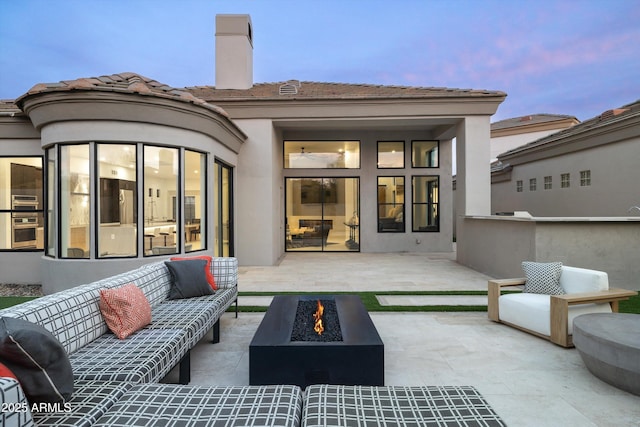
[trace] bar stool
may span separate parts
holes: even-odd
[[[161,231],[159,234],[163,236],[164,236],[164,246],[167,246],[167,236],[169,236],[169,233],[165,231]]]

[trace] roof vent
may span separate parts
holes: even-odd
[[[533,119],[534,118],[531,115],[527,116],[521,117],[519,121],[522,122],[528,121],[532,121]]]
[[[297,80],[292,80],[288,81],[279,87],[279,95],[294,95],[298,93],[298,89],[301,87],[301,83]]]

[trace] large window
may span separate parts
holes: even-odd
[[[395,177],[378,177],[377,185],[378,191],[377,202],[378,200],[378,232],[405,232],[405,217],[404,200],[405,178],[400,176]]]
[[[60,182],[61,206],[59,220],[61,227],[60,241],[62,250],[61,257],[66,258],[88,258],[90,254],[90,220],[91,216],[90,205],[90,162],[89,158],[90,148],[88,143],[79,145],[60,146]]]
[[[360,168],[360,141],[284,141],[284,167],[292,169],[330,169],[334,168],[351,169],[355,169]]]
[[[0,250],[44,250],[44,233],[43,164],[42,156],[35,157],[0,157]]]
[[[404,168],[404,141],[379,141],[377,147],[377,168]]]
[[[206,198],[207,154],[186,150],[185,153],[185,199],[184,203],[185,209],[184,214],[185,244],[185,251],[189,252],[204,249],[206,249],[206,233],[207,221],[206,208],[207,202]]]
[[[179,153],[178,149],[152,146],[144,146],[144,186],[145,190],[144,219],[145,255],[156,255],[173,254],[178,252],[176,223],[178,216],[173,202],[178,194],[179,182],[178,177]],[[121,198],[125,198],[125,203],[133,203],[128,201],[133,199],[133,192],[126,190],[121,192]]]
[[[412,167],[417,168],[435,168],[439,167],[439,141],[412,141]]]
[[[286,251],[359,251],[359,178],[285,178],[286,194]]]
[[[137,257],[137,180],[136,176],[137,164],[136,145],[130,144],[105,144],[99,143],[96,148],[96,152],[98,168],[98,257]]]
[[[412,231],[417,232],[434,232],[439,231],[439,176],[412,176],[412,207],[413,211],[412,224]]]

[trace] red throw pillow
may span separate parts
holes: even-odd
[[[207,263],[205,267],[205,271],[206,279],[209,284],[214,291],[218,289],[215,283],[214,277],[211,270],[212,256],[193,256],[191,257],[174,257],[170,258],[171,261],[190,260],[199,259],[207,261]]]
[[[104,289],[100,290],[100,300],[99,304],[103,317],[109,328],[119,339],[124,339],[145,326],[151,323],[151,307],[148,300],[142,291],[133,283],[114,289]]]
[[[19,381],[17,377],[15,375],[8,367],[1,363],[0,364],[0,377],[6,377],[14,379],[18,381]]]

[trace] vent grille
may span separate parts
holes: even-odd
[[[293,95],[298,94],[298,91],[301,86],[300,82],[296,80],[292,80],[288,81],[279,87],[279,95]]]

